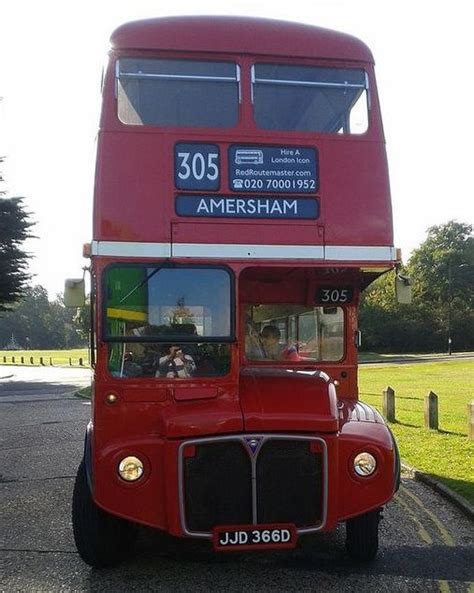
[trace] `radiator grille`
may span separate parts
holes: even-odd
[[[181,491],[183,506],[185,531],[189,533],[211,533],[213,526],[268,523],[293,523],[299,528],[310,528],[320,525],[323,519],[323,447],[312,447],[316,439],[301,439],[265,436],[255,436],[258,446],[249,447],[249,436],[238,436],[234,438],[226,437],[192,442],[194,448],[193,455],[183,457]],[[252,489],[252,476],[255,481]]]
[[[315,454],[310,451],[310,443],[306,441],[298,441],[270,440],[263,445],[257,460],[257,514],[259,523],[294,523],[298,528],[317,524],[321,518],[321,453]]]
[[[204,444],[196,447],[196,453],[194,457],[186,458],[184,467],[185,477],[185,506],[187,527],[192,531],[211,531],[214,525],[237,524],[247,524],[252,523],[252,500],[251,467],[248,461],[248,455],[239,442]]]

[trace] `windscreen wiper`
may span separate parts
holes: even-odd
[[[169,267],[171,266],[166,262],[159,266],[146,276],[147,277],[143,280],[128,292],[119,302],[119,304],[123,304],[128,298],[143,286],[156,274],[162,269],[166,266]]]

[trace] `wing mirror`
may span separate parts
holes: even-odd
[[[358,330],[354,332],[354,343],[356,348],[359,349],[362,345],[362,334],[360,330]]]
[[[65,307],[81,307],[85,305],[85,282],[83,278],[79,279],[67,279],[65,282],[64,301]]]
[[[412,304],[412,282],[411,278],[407,275],[402,274],[398,273],[395,279],[395,285],[397,302],[401,304]]]

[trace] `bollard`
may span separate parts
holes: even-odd
[[[383,392],[383,413],[388,422],[395,422],[395,392],[389,385]]]
[[[82,366],[83,366],[83,360],[81,356],[79,359],[79,365]]]
[[[20,361],[21,359],[21,364],[24,364],[24,358],[22,355],[21,357]]]
[[[40,357],[39,361],[40,363],[40,365],[44,366],[44,362],[43,357]]]
[[[12,363],[15,364],[15,356],[12,356]]]
[[[53,366],[52,358],[50,356],[49,360],[50,366]]]
[[[424,412],[425,428],[433,429],[438,431],[438,396],[434,392],[430,391],[430,393],[425,396],[424,405]]]
[[[471,402],[467,404],[468,418],[468,439],[474,441],[474,400],[471,401]]]
[[[69,366],[72,366],[72,360],[70,356],[69,359]]]
[[[30,358],[30,364],[33,365],[34,363],[34,359],[32,355]]]
[[[7,361],[7,357],[5,356],[3,356],[3,363],[6,363]]]

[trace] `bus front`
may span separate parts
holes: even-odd
[[[396,264],[384,142],[370,50],[355,38],[314,27],[256,19],[183,17],[141,21],[124,25],[115,32],[103,89],[103,107],[98,143],[93,240],[89,249],[92,273],[96,359],[92,414],[73,498],[73,526],[79,554],[92,566],[114,565],[128,553],[140,523],[178,536],[210,540],[218,551],[294,547],[301,535],[334,529],[345,521],[349,555],[365,561],[376,556],[381,507],[392,499],[398,480],[398,459],[395,442],[381,415],[357,399],[357,307],[362,289]]]

